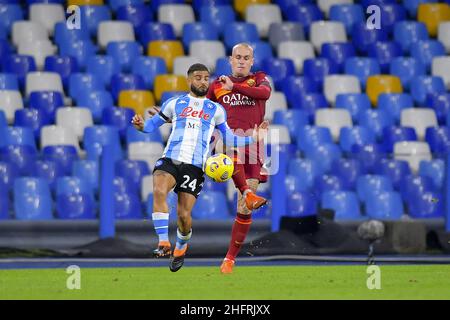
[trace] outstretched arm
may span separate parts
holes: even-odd
[[[147,133],[151,133],[152,132],[166,122],[164,118],[159,115],[156,115],[145,121],[141,115],[136,114],[132,119],[132,123],[137,130],[142,131]]]

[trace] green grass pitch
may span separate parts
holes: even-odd
[[[368,279],[367,266],[343,266],[237,266],[234,273],[230,275],[220,275],[218,267],[184,267],[176,273],[171,273],[167,267],[135,268],[81,268],[81,290],[67,290],[66,283],[69,276],[64,269],[40,269],[0,270],[0,300],[9,299],[171,299],[180,300],[189,299],[208,300],[293,299],[297,300],[304,299],[450,299],[450,265],[381,265],[381,289],[368,289],[366,284]]]

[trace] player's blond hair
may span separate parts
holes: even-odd
[[[253,57],[253,53],[254,51],[252,46],[248,43],[242,42],[243,43],[239,43],[234,46],[233,45],[232,52],[232,57],[235,51],[238,47],[243,47],[249,49],[251,53],[252,58]]]

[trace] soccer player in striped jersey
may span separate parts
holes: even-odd
[[[156,232],[159,238],[158,248],[154,251],[155,256],[171,255],[169,265],[171,271],[176,273],[182,266],[192,232],[191,211],[201,191],[204,180],[203,167],[210,152],[209,146],[215,127],[219,130],[227,144],[233,146],[242,146],[251,144],[263,139],[268,126],[267,121],[256,127],[251,137],[241,137],[233,134],[226,121],[226,112],[222,106],[206,98],[209,86],[209,70],[202,64],[193,64],[188,71],[188,85],[190,89],[189,94],[169,100],[162,105],[160,112],[144,122],[143,116],[135,115],[131,121],[137,130],[149,133],[157,129],[166,122],[172,122],[172,130],[162,157],[156,162],[153,174],[153,194],[154,198],[152,218]],[[168,236],[169,210],[167,203],[167,195],[173,188],[178,197],[177,216],[177,239],[175,248],[172,252]]]

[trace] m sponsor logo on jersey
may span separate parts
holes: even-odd
[[[205,120],[209,120],[210,116],[209,114],[203,112],[203,110],[199,111],[195,110],[191,107],[185,107],[182,111],[179,116],[182,118],[193,117],[193,118],[197,118]]]
[[[228,105],[233,106],[255,106],[256,104],[254,100],[244,95],[237,93],[235,94],[230,94],[223,96],[223,102]]]

